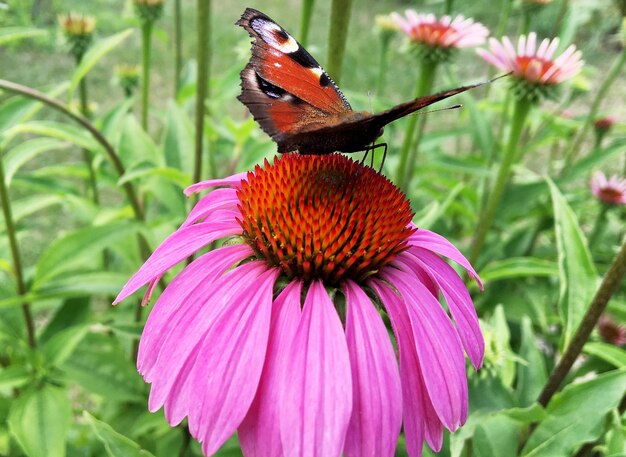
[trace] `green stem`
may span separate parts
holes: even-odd
[[[150,78],[151,54],[151,48],[152,22],[146,20],[141,27],[142,59],[142,97],[141,124],[146,133],[148,130],[149,104]]]
[[[517,156],[518,147],[521,134],[524,128],[526,118],[531,108],[531,102],[521,99],[516,101],[514,106],[508,143],[491,193],[487,198],[487,202],[480,213],[476,230],[473,237],[471,246],[470,263],[475,264],[482,248],[487,234],[493,222],[494,215],[510,177],[512,166]]]
[[[522,5],[521,21],[520,26],[519,35],[528,35],[531,28],[532,16],[533,12],[529,9],[532,7],[525,4]]]
[[[606,219],[606,215],[611,205],[603,202],[596,218],[596,220],[588,238],[588,244],[590,248],[594,247],[605,226]]]
[[[424,127],[425,117],[418,114],[409,116],[404,139],[401,149],[399,162],[396,177],[396,184],[402,189],[407,190],[408,184],[407,179],[410,175],[409,164],[414,163],[408,158],[415,158],[417,154],[417,149],[419,145],[419,141]],[[420,75],[417,82],[414,97],[417,98],[431,92],[438,64],[430,62],[423,61],[420,65]],[[415,149],[411,148],[415,143]]]
[[[617,290],[626,272],[626,238],[621,248],[605,275],[591,303],[570,343],[549,377],[538,398],[538,402],[545,407],[557,391],[581,352],[591,333],[597,324],[598,320],[605,309],[610,299]]]
[[[24,279],[20,253],[17,238],[17,233],[12,214],[12,211],[5,178],[3,159],[0,155],[0,198],[2,206],[11,253],[13,261],[13,268],[16,280],[17,290],[19,295],[25,295],[27,291]],[[36,339],[34,323],[29,303],[25,301],[21,305],[24,318],[29,347],[36,348]]]
[[[315,1],[313,0],[303,0],[302,6],[302,10],[300,32],[300,42],[304,48],[308,43],[308,34],[310,29],[310,25],[312,14],[313,8]]]
[[[453,0],[445,0],[444,13],[444,14],[449,15],[451,15],[452,14],[453,2],[454,4]]]
[[[88,185],[91,191],[92,196],[92,200],[97,206],[100,202],[97,184],[97,179],[93,164],[93,158],[91,154],[86,148],[82,150],[83,157],[88,173]],[[88,99],[88,93],[86,77],[83,77],[79,83],[79,88],[80,110],[83,116],[88,119],[90,118]],[[77,59],[77,65],[80,63],[80,59]]]
[[[391,41],[392,35],[383,30],[381,33],[381,50],[379,64],[379,72],[378,72],[376,96],[382,98],[385,87],[385,82],[388,69],[388,56],[389,46]]]
[[[591,127],[597,115],[601,102],[608,93],[610,88],[620,72],[626,61],[626,47],[624,47],[610,69],[600,87],[597,94],[592,103],[588,114],[584,122],[583,126],[574,137],[566,149],[565,156],[565,163],[563,171],[567,171],[575,160],[579,152],[587,134]]]
[[[327,67],[328,73],[338,85],[340,83],[342,72],[342,67],[343,59],[347,37],[353,0],[332,0],[328,44]]]
[[[182,15],[181,0],[175,0],[174,5],[174,25],[175,55],[175,65],[174,98],[177,94],[181,84],[182,62]]]
[[[503,0],[503,4],[500,11],[500,15],[498,23],[496,30],[495,38],[499,40],[505,34],[514,1],[515,0]]]
[[[208,84],[210,68],[210,14],[211,4],[210,0],[198,0],[197,5],[197,19],[198,41],[197,59],[198,63],[195,121],[195,146],[194,163],[193,182],[201,181],[202,173],[203,145],[204,131],[205,105],[208,94]],[[209,175],[213,172],[209,169]]]
[[[562,23],[568,11],[569,7],[569,0],[562,0],[560,6],[556,21],[554,22],[553,29],[551,36],[559,36]]]

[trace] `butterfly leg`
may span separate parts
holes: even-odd
[[[361,161],[360,160],[360,165],[363,165],[369,153],[370,149],[369,147],[364,150],[364,152],[365,152],[363,157]]]

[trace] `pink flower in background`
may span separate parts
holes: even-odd
[[[453,18],[447,15],[438,19],[432,14],[420,14],[411,9],[407,9],[404,17],[397,13],[392,13],[391,17],[410,39],[414,42],[432,47],[447,48],[465,48],[483,44],[490,33],[486,27],[470,18],[466,18],[460,15]]]
[[[601,172],[598,171],[593,174],[591,181],[591,191],[600,200],[611,205],[626,204],[626,180],[613,176],[609,179]]]
[[[501,42],[494,38],[489,38],[489,50],[481,49],[476,50],[482,58],[502,71],[512,72],[517,79],[526,81],[530,83],[544,85],[552,85],[560,83],[575,76],[579,73],[584,63],[581,59],[582,54],[571,44],[560,56],[554,57],[559,44],[559,39],[555,38],[551,40],[545,39],[537,46],[537,34],[533,32],[527,36],[523,35],[519,37],[517,51],[509,38],[504,37]]]
[[[605,313],[600,316],[597,326],[598,332],[603,340],[611,344],[618,346],[622,346],[626,345],[626,326],[617,322],[614,318]]]
[[[403,193],[382,175],[341,155],[315,156],[288,154],[251,172],[192,185],[187,194],[223,185],[200,199],[182,226],[165,240],[118,294],[117,303],[148,283],[147,301],[156,283],[170,268],[218,239],[233,237],[230,242],[201,255],[183,269],[161,294],[147,320],[139,346],[138,370],[151,385],[149,408],[153,412],[164,406],[166,420],[174,426],[187,417],[191,434],[201,442],[204,454],[212,455],[236,430],[245,456],[393,456],[403,421],[409,456],[420,456],[424,439],[435,451],[441,448],[444,427],[455,431],[468,417],[468,397],[464,350],[476,369],[482,365],[484,342],[472,301],[462,279],[439,255],[455,260],[481,284],[473,268],[451,243],[433,232],[413,227],[409,203]],[[398,359],[381,315],[383,311],[388,315],[397,344]],[[450,316],[438,301],[440,293],[446,301]]]

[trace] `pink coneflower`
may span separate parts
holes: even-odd
[[[187,189],[186,194],[225,185],[201,198],[181,227],[164,241],[119,293],[116,304],[147,283],[146,301],[164,272],[215,240],[231,237],[229,242],[198,257],[174,278],[158,299],[148,319],[139,345],[138,370],[152,386],[148,406],[152,412],[164,406],[166,419],[173,426],[187,416],[190,433],[202,443],[205,455],[213,454],[236,430],[245,456],[393,456],[403,420],[409,455],[420,456],[424,439],[435,451],[441,447],[443,426],[453,431],[467,420],[468,396],[463,349],[476,369],[481,365],[485,347],[472,301],[462,279],[439,255],[445,256],[460,264],[480,283],[470,264],[452,244],[438,234],[412,226],[410,204],[398,188],[377,172],[340,155],[314,156],[288,154],[251,172],[199,183]],[[398,344],[399,366],[381,314],[388,315]],[[442,293],[451,317],[438,301]]]
[[[626,204],[626,180],[613,176],[609,179],[601,172],[598,171],[593,174],[591,181],[591,191],[597,198],[606,203],[611,205]]]
[[[545,39],[537,46],[537,34],[533,32],[527,36],[523,35],[519,37],[517,51],[509,39],[505,36],[501,42],[491,37],[489,41],[489,51],[482,49],[477,50],[478,54],[485,60],[504,72],[513,72],[515,78],[534,84],[543,85],[554,85],[571,78],[579,73],[583,65],[581,58],[581,52],[576,50],[575,45],[570,45],[560,56],[553,58],[559,43],[559,39],[555,38],[551,40]]]
[[[453,18],[447,15],[438,19],[432,14],[420,14],[409,8],[405,12],[406,18],[395,12],[390,16],[410,39],[414,42],[432,47],[445,48],[465,48],[480,45],[484,43],[489,33],[486,27],[470,18],[465,18],[460,15]]]
[[[593,125],[596,131],[604,133],[608,132],[616,123],[616,118],[612,116],[604,116],[594,120]]]

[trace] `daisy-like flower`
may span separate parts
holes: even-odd
[[[598,199],[605,203],[612,205],[626,205],[626,180],[613,176],[608,179],[602,172],[596,171],[593,175],[591,181],[591,191]]]
[[[202,443],[203,453],[211,456],[236,430],[245,456],[393,456],[403,421],[409,456],[420,456],[424,439],[435,451],[441,448],[443,426],[453,431],[465,422],[469,410],[464,349],[475,368],[481,367],[485,346],[472,301],[462,279],[440,255],[453,259],[481,284],[478,276],[460,252],[446,239],[430,231],[414,228],[409,202],[401,191],[379,173],[342,155],[314,156],[288,154],[251,172],[192,185],[187,194],[223,185],[200,199],[182,226],[165,240],[119,293],[116,304],[147,283],[146,301],[164,272],[215,240],[231,237],[222,247],[207,252],[185,267],[164,290],[149,316],[139,345],[138,370],[151,385],[149,408],[153,412],[164,406],[165,416],[172,426],[188,417],[189,432]],[[387,314],[396,338],[399,364],[383,318]],[[447,303],[447,312],[439,302],[440,293]]]
[[[404,17],[397,13],[392,13],[391,17],[412,42],[419,45],[419,49],[429,57],[439,57],[448,56],[453,49],[477,46],[483,44],[490,33],[486,27],[470,18],[466,18],[460,15],[453,18],[447,15],[438,19],[432,14],[421,14],[411,9],[407,9]]]
[[[62,14],[58,16],[58,21],[62,29],[66,39],[70,47],[69,53],[80,60],[91,44],[96,23],[94,16],[83,15],[73,12],[66,14]]]
[[[515,79],[523,83],[520,87],[518,95],[536,99],[540,96],[545,94],[545,89],[558,84],[573,77],[579,73],[584,63],[581,58],[582,54],[571,44],[560,56],[554,57],[559,44],[559,39],[555,38],[551,40],[545,39],[537,46],[537,34],[533,32],[527,36],[523,35],[519,37],[517,51],[508,37],[504,37],[501,42],[494,38],[489,39],[489,50],[481,49],[476,50],[482,58],[502,71],[513,73]]]

